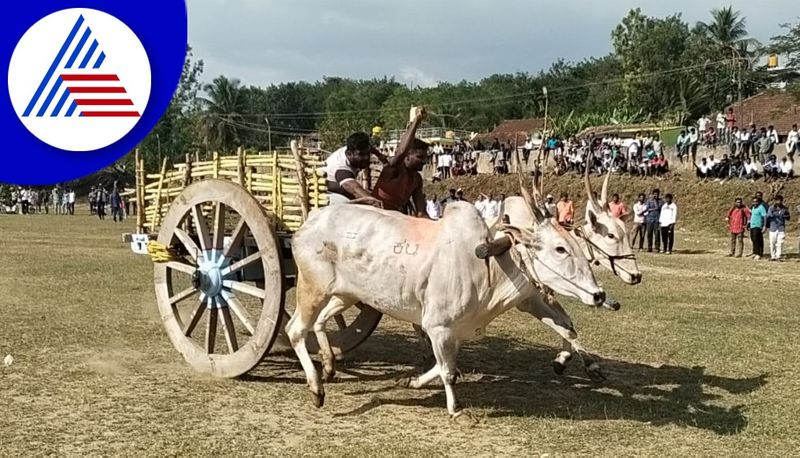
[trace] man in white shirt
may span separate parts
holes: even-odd
[[[488,199],[486,200],[485,207],[485,214],[484,218],[495,218],[498,216],[500,204],[499,200],[495,197],[493,195],[489,195]]]
[[[696,168],[696,173],[698,178],[705,179],[710,177],[713,166],[707,162],[709,161],[705,158],[702,158],[700,164],[695,166]]]
[[[789,159],[787,157],[783,157],[780,166],[780,171],[781,177],[785,178],[789,178],[793,177],[793,162]]]
[[[690,127],[688,135],[688,150],[691,155],[691,163],[696,165],[696,154],[700,137],[697,131],[694,127]]]
[[[426,199],[426,211],[428,215],[431,220],[437,220],[441,217],[442,209],[440,202],[437,199],[437,197],[434,193],[430,198]]]
[[[799,132],[797,124],[793,124],[792,128],[788,134],[785,146],[788,157],[793,160],[794,155],[800,148],[800,130]]]
[[[478,198],[475,202],[474,205],[480,214],[482,218],[486,219],[486,207],[487,202],[486,197],[484,194],[480,194]]]
[[[346,145],[338,149],[329,156],[325,162],[326,182],[330,204],[344,203],[354,199],[359,199],[374,206],[381,207],[381,202],[372,196],[368,190],[360,185],[357,178],[362,170],[369,180],[370,161],[371,155],[377,151],[371,144],[369,135],[358,131],[347,138]]]
[[[544,205],[546,210],[551,217],[555,218],[557,214],[557,205],[554,201],[554,197],[551,193],[546,196],[546,200]]]
[[[645,214],[647,210],[647,207],[645,203],[646,197],[645,193],[639,193],[637,202],[633,206],[633,233],[634,235],[631,244],[632,248],[635,244],[638,237],[639,242],[639,252],[643,251],[645,235]]]
[[[779,143],[779,136],[773,125],[769,125],[767,131],[767,135],[773,145],[775,145]]]
[[[758,177],[757,172],[758,171],[757,166],[752,160],[753,159],[748,157],[745,161],[743,165],[741,178],[754,180]]]
[[[75,209],[76,194],[74,190],[70,189],[68,193],[68,210],[70,215],[74,215]]]
[[[711,121],[705,114],[698,119],[698,129],[700,134],[700,138],[705,138],[705,134],[709,125]]]
[[[677,206],[672,200],[672,194],[665,194],[665,202],[662,207],[659,218],[659,223],[661,231],[663,253],[672,254],[672,252],[674,241],[674,229],[677,219]]]

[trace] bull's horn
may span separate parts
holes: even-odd
[[[540,223],[545,220],[545,216],[541,209],[524,186],[521,189],[521,193],[531,213],[534,218],[535,222]]]
[[[506,252],[512,247],[513,243],[510,237],[506,236],[498,239],[489,241],[478,245],[475,249],[475,254],[478,258],[483,259],[490,257],[501,255]]]
[[[587,201],[593,204],[597,207],[600,207],[599,202],[594,198],[589,177],[589,174],[593,157],[592,151],[590,150],[587,156],[586,163],[584,179],[587,196]]]
[[[608,203],[608,189],[611,173],[610,169],[607,173],[603,183],[600,198],[600,203],[603,208],[607,207]]]
[[[497,232],[502,225],[502,221],[504,214],[504,201],[501,201],[498,211],[498,214],[493,224],[489,227],[490,237],[492,239],[494,239]]]

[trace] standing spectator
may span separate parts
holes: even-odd
[[[655,247],[656,251],[661,252],[661,247],[659,233],[660,229],[659,228],[660,214],[662,206],[662,202],[660,198],[660,189],[653,189],[651,196],[645,203],[646,208],[644,214],[645,218],[648,252],[653,252],[653,243],[655,238]]]
[[[753,199],[753,203],[750,209],[751,210],[750,225],[750,234],[753,250],[752,257],[757,260],[763,256],[764,244],[764,239],[763,232],[766,226],[767,218],[767,211],[759,192]]]
[[[659,222],[662,240],[663,252],[671,256],[674,243],[674,229],[677,219],[677,207],[675,203],[673,203],[672,194],[665,194],[665,202],[662,207],[659,216]]]
[[[430,219],[434,220],[438,220],[441,216],[442,212],[442,205],[438,202],[436,194],[433,194],[430,199],[426,199],[426,211]]]
[[[67,209],[69,213],[69,215],[74,215],[75,209],[76,194],[74,190],[70,188],[66,194],[67,202]]]
[[[123,218],[122,205],[122,199],[116,187],[112,191],[109,197],[109,202],[111,209],[112,214],[112,218],[114,222],[122,222]]]
[[[770,247],[771,261],[780,261],[782,254],[782,249],[785,238],[785,227],[786,223],[790,218],[788,208],[783,205],[783,196],[777,195],[774,199],[773,204],[769,209],[767,216],[767,223],[769,230]]]
[[[485,207],[486,217],[491,218],[495,218],[498,216],[501,202],[497,197],[490,194],[486,202]]]
[[[561,193],[561,200],[557,204],[557,222],[563,226],[570,226],[573,224],[574,216],[574,206],[573,201],[570,200],[567,193]]]
[[[475,202],[474,205],[475,207],[478,211],[482,218],[486,219],[486,203],[487,205],[486,197],[485,195],[481,193],[478,198]]]
[[[554,201],[554,196],[551,194],[547,194],[544,206],[550,217],[556,217],[557,213],[557,205]]]
[[[716,119],[716,129],[717,133],[720,137],[720,141],[727,141],[727,133],[725,130],[725,116],[722,112],[718,112]]]
[[[53,205],[54,211],[56,215],[60,214],[61,207],[61,203],[60,190],[58,187],[54,187],[51,191],[51,201]]]
[[[744,234],[750,219],[751,211],[743,203],[742,198],[736,198],[734,205],[728,212],[726,219],[728,223],[730,234],[730,251],[727,257],[741,257],[743,253],[743,246]]]
[[[762,127],[760,131],[760,134],[755,142],[755,148],[757,151],[762,164],[766,163],[770,155],[773,145],[770,138],[767,134],[766,129]],[[754,141],[751,135],[750,142]]]
[[[105,214],[106,194],[105,189],[101,186],[95,190],[95,210],[100,220],[104,220]]]
[[[733,107],[730,107],[725,117],[725,126],[727,130],[727,132],[731,132],[732,130],[736,125],[736,118],[734,112]]]
[[[794,155],[800,148],[800,131],[798,131],[798,124],[793,124],[791,129],[787,136],[785,146],[788,157],[793,161]]]
[[[698,147],[699,140],[700,138],[697,131],[694,127],[690,127],[688,136],[689,140],[689,145],[688,149],[691,154],[691,163],[696,165],[696,155]]]
[[[689,138],[686,132],[682,130],[677,138],[676,145],[678,157],[682,165],[684,162],[684,158],[687,154],[688,149],[689,145]]]
[[[770,154],[772,153],[775,145],[779,143],[779,136],[773,125],[769,125],[767,129],[767,133],[766,133],[770,140],[771,145]]]
[[[616,193],[612,195],[611,200],[608,205],[612,215],[617,218],[621,218],[628,215],[628,211],[624,203],[620,201],[619,194]]]
[[[645,235],[645,215],[647,208],[645,204],[646,195],[643,193],[639,193],[637,202],[633,206],[634,217],[633,218],[633,228],[634,236],[632,242],[632,246],[636,245],[637,237],[639,242],[639,252],[643,250]]]
[[[22,214],[29,215],[30,199],[30,190],[27,188],[21,190],[20,197],[21,195],[21,204]]]
[[[705,141],[706,133],[709,126],[711,122],[707,115],[702,115],[698,120],[698,128],[701,140]]]

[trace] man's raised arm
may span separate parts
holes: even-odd
[[[402,136],[396,150],[395,156],[389,159],[389,165],[393,166],[402,162],[404,158],[409,152],[417,130],[426,116],[426,112],[423,106],[412,108],[412,116],[406,130]]]

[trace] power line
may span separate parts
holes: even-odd
[[[714,62],[710,62],[639,74],[632,77],[620,77],[599,81],[593,81],[576,85],[550,89],[550,93],[558,93],[580,89],[646,79],[659,76],[663,76],[699,68],[704,68],[722,63],[731,61],[731,59],[724,59]],[[217,116],[270,117],[268,118],[302,119],[306,120],[322,118],[331,115],[337,115],[337,117],[348,117],[338,115],[353,115],[390,112],[394,110],[380,109],[351,110],[316,112],[275,113],[221,114]],[[448,107],[459,105],[506,100],[511,100],[523,97],[532,97],[536,100],[544,99],[540,87],[535,90],[526,92],[489,97],[465,99],[442,103],[428,105],[425,107]]]

